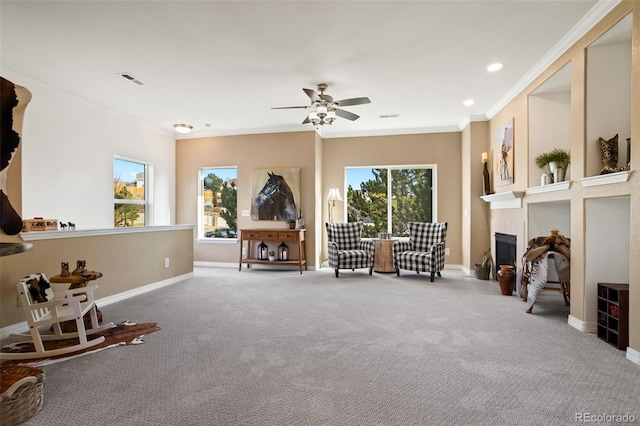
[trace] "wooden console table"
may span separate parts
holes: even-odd
[[[252,264],[277,265],[298,265],[301,275],[303,265],[307,271],[305,235],[305,229],[281,229],[240,229],[240,238],[239,271],[241,271],[243,262],[247,264],[247,269]],[[268,249],[278,252],[277,245],[282,242],[296,244],[298,248],[298,258],[293,260],[290,256],[287,260],[276,260],[272,261],[259,259],[255,257],[254,248],[261,242],[265,242],[268,246],[270,242],[273,246]],[[247,244],[247,256],[243,258],[243,249],[245,240]],[[252,242],[256,242],[255,246]]]

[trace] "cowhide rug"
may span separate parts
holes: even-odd
[[[110,329],[89,336],[89,339],[101,336],[105,336],[105,341],[95,346],[79,351],[53,357],[35,358],[20,360],[7,360],[2,363],[4,365],[16,364],[40,367],[75,358],[110,348],[119,346],[141,344],[145,342],[142,339],[145,335],[161,329],[154,323],[141,323],[123,322]],[[2,352],[34,352],[34,347],[32,341],[25,341],[8,344],[2,347]],[[49,341],[44,342],[45,349],[49,350],[61,348],[77,344],[77,339],[69,339],[65,340]]]

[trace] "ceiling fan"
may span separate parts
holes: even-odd
[[[304,106],[276,107],[271,109],[282,109],[309,108],[312,110],[301,124],[310,123],[316,125],[332,124],[335,120],[337,116],[353,121],[359,118],[359,116],[348,111],[338,108],[339,107],[367,104],[371,102],[368,97],[353,98],[336,101],[334,101],[332,96],[324,93],[327,88],[327,84],[322,83],[317,86],[318,92],[311,89],[302,88],[311,101],[310,105]]]

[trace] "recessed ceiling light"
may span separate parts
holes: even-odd
[[[471,99],[466,99],[468,100],[463,101],[463,105],[466,106],[470,106],[474,104],[475,102],[475,101]]]
[[[488,71],[493,72],[497,71],[503,68],[504,65],[501,63],[494,63],[490,65],[487,68]]]
[[[179,124],[174,124],[173,126],[177,132],[184,134],[188,134],[193,128],[194,127],[188,124],[178,123]]]

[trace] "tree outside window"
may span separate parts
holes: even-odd
[[[200,197],[202,201],[199,216],[199,223],[200,235],[205,238],[237,238],[237,170],[234,166],[233,168],[206,168],[200,169],[201,192]]]
[[[380,232],[389,232],[396,236],[408,236],[407,223],[412,221],[433,222],[433,168],[428,166],[417,166],[412,168],[396,167],[361,168],[347,168],[346,173],[348,186],[347,191],[347,214],[348,222],[362,221],[365,225],[363,232],[363,237],[377,237]]]

